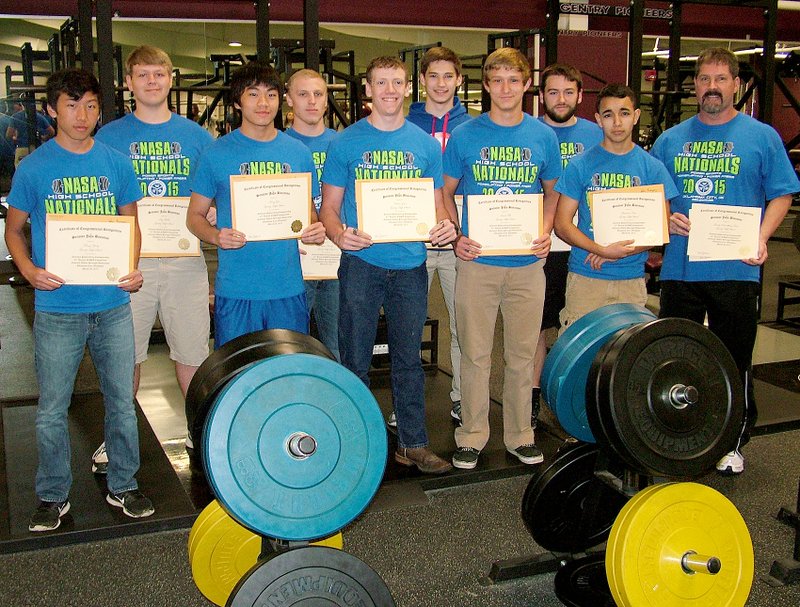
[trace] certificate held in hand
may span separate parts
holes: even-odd
[[[341,250],[327,238],[321,245],[313,244],[298,243],[300,248],[305,253],[300,255],[301,269],[304,280],[333,280],[338,279],[338,272],[341,256]]]
[[[45,235],[46,251],[45,270],[65,280],[65,284],[80,285],[116,285],[121,278],[134,270],[134,237],[135,219],[131,216],[110,216],[47,214]]]
[[[687,252],[690,262],[699,261],[730,261],[757,258],[759,253],[759,236],[761,220],[761,209],[757,207],[750,207],[694,203],[689,211],[690,228],[687,246]]]
[[[201,256],[199,239],[190,232],[186,225],[186,218],[189,201],[189,197],[146,197],[139,200],[137,204],[137,217],[141,233],[141,248],[140,257],[172,257]]]
[[[255,175],[234,175],[230,176],[232,228],[244,233],[249,242],[274,240],[299,239],[303,230],[311,224],[311,173],[289,173],[287,174]]]
[[[358,229],[370,235],[374,243],[385,242],[409,242],[430,240],[429,232],[437,224],[433,180],[429,177],[418,179],[374,180],[355,180],[358,224]]]
[[[603,246],[620,241],[633,240],[633,246],[659,246],[669,241],[667,210],[663,183],[645,186],[613,189],[590,192],[588,201],[591,212],[594,241]]]
[[[469,195],[467,199],[469,238],[481,244],[481,256],[502,255],[534,255],[531,247],[535,239],[542,235],[543,219],[543,194],[514,194],[510,195]]]

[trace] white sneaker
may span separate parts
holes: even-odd
[[[744,469],[744,460],[742,454],[737,450],[730,452],[720,459],[715,468],[722,474],[729,475],[734,475],[741,474]]]
[[[92,473],[104,475],[107,474],[108,462],[108,456],[106,450],[106,445],[104,441],[96,450],[92,456]]]
[[[396,414],[393,412],[390,416],[386,423],[387,423],[387,426],[395,428],[397,427],[397,423]]]
[[[194,447],[192,438],[191,434],[187,434],[187,435],[185,439],[185,449],[188,451],[193,451]]]

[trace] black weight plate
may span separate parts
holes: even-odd
[[[188,428],[191,434],[196,452],[202,453],[203,428],[210,408],[220,392],[229,381],[242,371],[260,360],[283,354],[308,353],[334,360],[336,359],[322,343],[308,335],[285,329],[271,329],[249,333],[235,338],[210,354],[197,370],[188,387],[185,402],[185,410]]]
[[[569,607],[616,607],[611,594],[606,574],[605,561],[605,553],[599,553],[568,562],[557,571],[554,581],[556,595],[563,604]]]
[[[522,519],[535,541],[545,549],[560,553],[582,552],[605,541],[617,515],[628,499],[595,477],[594,472],[599,449],[596,445],[584,444],[564,452],[539,476],[533,478],[526,488],[522,503]]]
[[[741,431],[745,412],[743,388],[733,359],[723,344],[712,332],[701,325],[685,319],[665,318],[634,327],[620,335],[606,354],[599,375],[598,398],[605,399],[618,440],[617,449],[630,456],[622,459],[635,461],[638,470],[651,475],[694,477],[707,473],[721,457],[733,447]],[[672,394],[680,386],[687,386],[696,391],[691,403],[679,403]]]
[[[600,375],[606,357],[616,340],[628,331],[632,331],[637,325],[621,329],[612,335],[603,345],[596,355],[592,363],[588,374],[586,388],[586,401],[587,421],[599,445],[610,451],[620,460],[635,468],[633,464],[627,461],[627,454],[618,448],[620,442],[613,424],[607,402],[600,393],[602,386],[602,379]]]
[[[315,607],[322,606],[334,606],[393,607],[395,603],[387,586],[379,575],[361,560],[343,551],[317,546],[310,546],[281,552],[255,565],[237,584],[226,603],[226,607],[264,607],[274,605]]]

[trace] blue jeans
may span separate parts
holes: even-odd
[[[388,342],[391,370],[391,383],[393,402],[398,424],[398,442],[400,447],[413,448],[427,446],[428,440],[425,422],[424,377],[420,355],[423,329],[427,313],[427,274],[425,264],[406,270],[388,270],[365,262],[352,255],[343,252],[339,270],[340,290],[339,343],[343,365],[358,376],[369,387],[369,370],[372,358],[380,310],[383,306],[388,330]]]
[[[67,499],[72,482],[68,413],[76,375],[87,344],[99,379],[105,407],[104,433],[109,461],[107,479],[108,491],[116,493],[138,488],[135,475],[139,468],[139,450],[137,420],[133,399],[134,346],[132,317],[129,303],[112,309],[94,313],[54,313],[37,311],[34,319],[35,363],[40,392],[36,421],[36,430],[39,461],[35,484],[37,498],[46,501],[60,502]]]
[[[320,339],[335,357],[337,361],[341,360],[339,351],[338,330],[339,302],[339,280],[307,280],[305,284],[307,303],[309,311],[313,313]]]

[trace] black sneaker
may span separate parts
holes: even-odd
[[[461,423],[461,401],[459,400],[457,401],[453,401],[451,411],[451,417],[458,422]]]
[[[540,387],[533,387],[532,391],[531,406],[531,425],[533,429],[536,429],[538,422],[538,418],[540,410],[540,399],[541,391]]]
[[[115,494],[108,493],[106,500],[111,505],[122,508],[124,514],[133,518],[142,518],[150,516],[154,513],[154,508],[152,502],[137,489],[135,489]]]
[[[520,462],[531,465],[542,463],[544,459],[542,452],[535,444],[529,444],[525,445],[521,445],[515,449],[508,449],[508,452],[518,458]]]
[[[454,467],[461,469],[474,469],[478,462],[480,451],[476,449],[467,447],[459,447],[455,452],[452,458],[452,463]]]
[[[108,456],[106,450],[106,445],[104,441],[92,455],[92,473],[103,475],[107,474],[108,462]]]
[[[70,504],[68,500],[61,502],[56,502],[40,501],[36,510],[30,520],[29,527],[29,531],[34,532],[38,532],[51,531],[57,529],[61,523],[61,519],[70,509]]]

